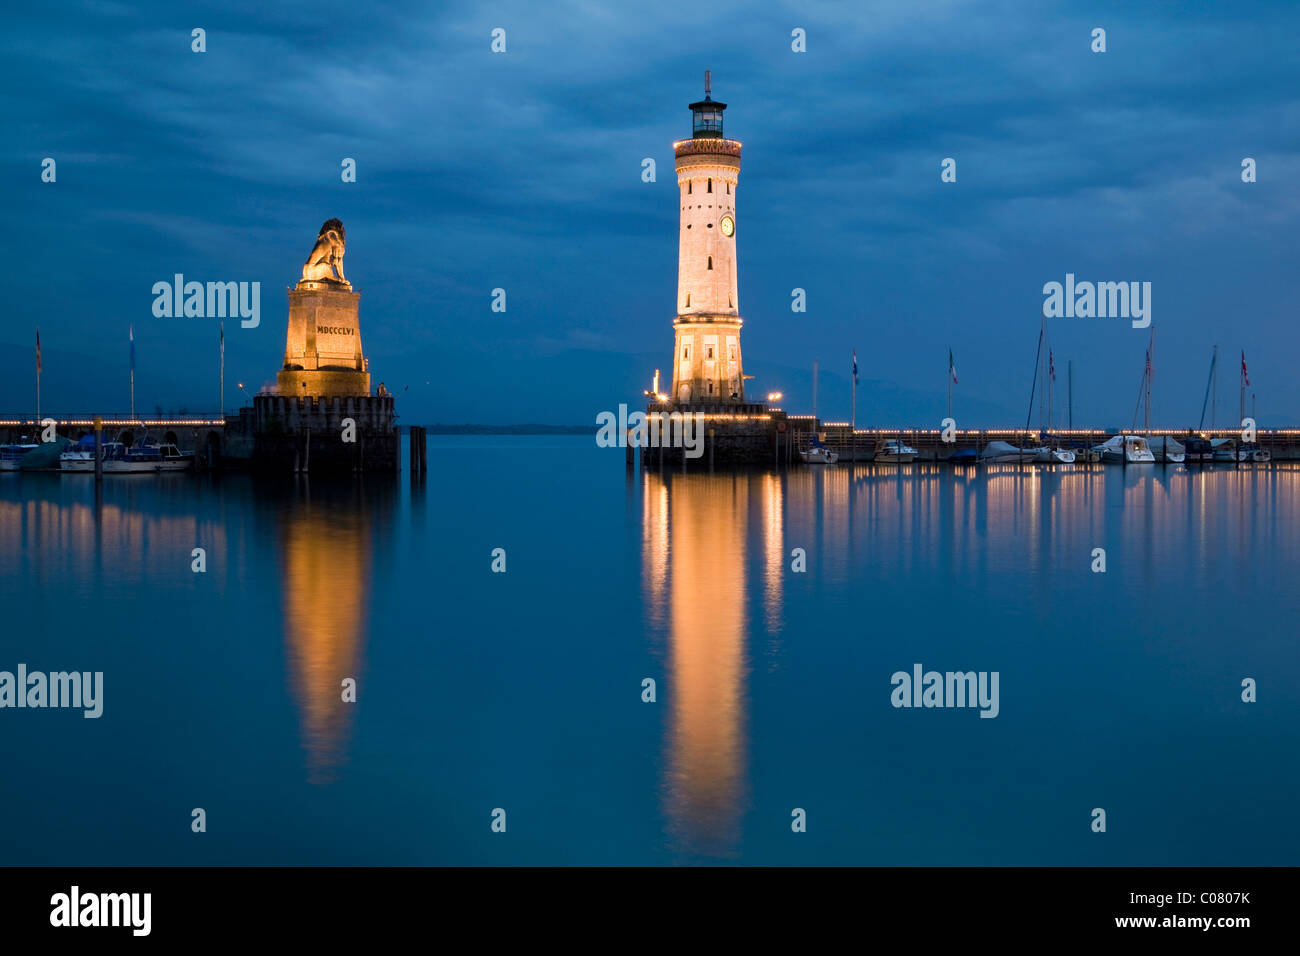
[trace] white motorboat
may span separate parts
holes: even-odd
[[[805,463],[814,464],[835,464],[838,460],[838,453],[826,446],[821,441],[814,437],[809,448],[798,452]]]
[[[1154,463],[1155,457],[1145,438],[1133,435],[1116,435],[1094,449],[1101,453],[1101,460],[1106,463],[1135,464]]]
[[[39,447],[37,444],[8,444],[0,446],[0,471],[15,471],[19,470],[22,460],[32,451]]]
[[[917,455],[917,450],[896,439],[880,440],[876,447],[873,460],[878,463],[912,463]]]
[[[1032,461],[1038,463],[1061,463],[1066,464],[1075,463],[1076,455],[1074,451],[1061,448],[1054,448],[1046,446],[1031,450],[1035,453]]]
[[[194,452],[180,450],[175,444],[165,443],[158,446],[162,455],[162,465],[159,471],[187,471],[194,465]]]
[[[65,472],[95,472],[95,443],[93,434],[82,437],[79,441],[60,454],[60,469]],[[106,464],[111,461],[121,460],[125,452],[125,448],[120,442],[101,442],[101,461]]]
[[[152,445],[143,442],[127,449],[122,456],[105,460],[104,467],[105,473],[151,473],[183,471],[191,466],[193,459],[192,453],[183,453],[174,444]]]

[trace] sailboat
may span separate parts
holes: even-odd
[[[1055,377],[1054,355],[1049,347],[1045,373],[1047,405],[1046,420],[1046,428],[1040,428],[1040,437],[1046,441],[1044,445],[1034,448],[1026,448],[1021,451],[1027,459],[1037,463],[1066,464],[1073,463],[1076,457],[1074,451],[1063,448],[1059,441],[1050,436],[1052,412],[1052,387]],[[1042,349],[1046,336],[1046,316],[1040,326],[1040,336],[1033,383],[1031,387],[1030,408],[1026,423],[1027,430],[1032,416],[1033,400],[1039,372],[1042,367]],[[1040,416],[1043,411],[1040,404]]]
[[[1210,440],[1204,437],[1204,421],[1216,380],[1217,358],[1217,345],[1213,347],[1211,363],[1204,395],[1201,415],[1197,428],[1197,435],[1189,434],[1183,441],[1185,463],[1211,463],[1215,456],[1215,450]]]
[[[814,464],[835,464],[838,460],[838,453],[828,447],[820,440],[818,436],[814,435],[808,449],[799,451],[800,457],[805,463]]]
[[[1141,437],[1132,434],[1116,436],[1099,447],[1103,461],[1119,462],[1127,464],[1150,463],[1157,461],[1170,461],[1181,462],[1183,458],[1182,445],[1160,436],[1152,437],[1150,428],[1151,400],[1153,377],[1154,326],[1152,326],[1146,355],[1141,383],[1133,421],[1133,430],[1136,430],[1138,410],[1143,409],[1145,417],[1144,426],[1145,436]]]

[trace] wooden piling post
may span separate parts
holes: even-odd
[[[93,419],[94,425],[94,473],[96,483],[101,482],[103,477],[103,464],[102,460],[103,442],[103,423],[101,417],[97,416]]]

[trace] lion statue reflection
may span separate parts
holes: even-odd
[[[350,288],[350,284],[344,275],[343,266],[343,258],[345,251],[345,228],[338,218],[331,218],[322,225],[314,247],[303,268],[302,280],[337,283]]]

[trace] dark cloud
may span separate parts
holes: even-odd
[[[746,143],[738,207],[745,359],[757,390],[782,389],[802,409],[812,360],[825,368],[820,410],[848,402],[845,372],[852,347],[873,387],[859,392],[860,408],[886,421],[927,422],[941,412],[949,346],[963,372],[957,400],[986,423],[1023,420],[1045,282],[1065,276],[1153,281],[1157,340],[1157,420],[1183,425],[1197,415],[1211,346],[1248,354],[1263,423],[1297,418],[1292,240],[1297,226],[1297,13],[1290,4],[1150,4],[899,3],[887,4],[383,4],[96,4],[13,11],[0,40],[9,291],[0,340],[8,364],[0,397],[9,410],[30,409],[31,328],[42,326],[48,408],[119,410],[125,399],[127,325],[136,326],[140,407],[197,407],[216,401],[214,321],[153,318],[151,284],[181,272],[193,278],[262,281],[263,327],[227,330],[228,380],[272,381],[283,345],[285,298],[322,220],[337,215],[349,226],[348,273],[362,293],[363,342],[380,379],[413,387],[402,402],[405,421],[583,421],[640,393],[655,364],[668,367],[675,282],[676,218],[671,142],[690,133],[687,109],[709,67],[732,135]],[[1130,420],[1147,338],[1124,323],[1074,320],[1051,330],[1059,365],[1076,360],[1076,418],[1110,426]],[[1259,160],[1260,183],[1240,183],[1241,157]],[[58,159],[58,184],[39,183],[41,157]],[[1109,53],[1088,51],[1091,27],[1107,28]],[[958,159],[958,184],[939,183],[939,161]],[[507,29],[509,53],[489,53],[492,28]],[[190,53],[189,30],[206,28],[208,53]],[[808,290],[809,312],[789,311],[791,288]],[[808,53],[789,52],[792,28],[808,30]],[[342,158],[358,160],[358,183],[339,182]],[[508,313],[488,310],[495,287],[508,289]],[[657,160],[658,182],[640,182],[642,158]]]

